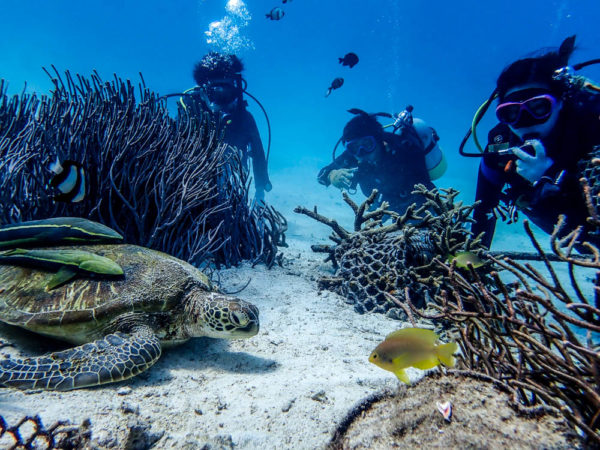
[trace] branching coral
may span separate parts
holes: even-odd
[[[458,191],[452,190],[428,190],[422,185],[417,185],[415,192],[426,197],[422,207],[410,206],[403,215],[387,209],[388,205],[385,201],[378,209],[370,210],[378,191],[374,191],[363,204],[358,205],[344,192],[344,199],[355,213],[354,232],[347,231],[335,221],[320,215],[317,211],[299,207],[295,210],[331,227],[334,233],[329,237],[336,245],[312,246],[314,251],[328,253],[327,261],[332,261],[336,272],[334,277],[324,277],[319,280],[320,287],[338,292],[359,312],[372,311],[384,313],[396,318],[404,318],[406,313],[404,299],[407,293],[420,305],[428,303],[431,296],[436,294],[444,282],[446,274],[433,263],[435,257],[443,259],[459,251],[477,251],[481,247],[479,239],[473,239],[463,225],[468,220],[473,207],[453,203]],[[384,224],[383,220],[388,215],[392,219],[390,224]]]
[[[600,332],[600,276],[596,277],[594,301],[589,300],[583,293],[574,274],[575,267],[582,266],[600,269],[600,260],[597,253],[592,259],[584,259],[572,253],[579,229],[561,239],[557,238],[563,224],[561,219],[552,236],[552,243],[558,257],[567,263],[574,294],[570,294],[562,284],[556,272],[542,250],[526,221],[525,228],[549,273],[550,280],[529,264],[521,264],[509,258],[500,259],[488,256],[497,266],[511,273],[517,281],[506,284],[497,272],[492,272],[493,283],[485,282],[473,268],[468,279],[451,266],[439,261],[438,265],[447,271],[452,287],[443,291],[429,307],[437,313],[425,312],[408,300],[414,313],[420,317],[452,323],[459,331],[458,340],[461,346],[463,368],[454,371],[494,382],[512,395],[512,405],[520,411],[529,414],[546,411],[562,414],[596,443],[600,443],[600,352],[591,335]],[[566,250],[560,250],[560,243],[566,244]]]
[[[483,280],[479,273],[471,267],[468,279],[455,268],[441,261],[436,261],[439,267],[443,267],[451,283],[449,289],[443,289],[430,306],[436,313],[424,312],[408,299],[412,311],[418,316],[449,323],[459,331],[458,338],[462,351],[462,368],[455,371],[493,382],[510,393],[513,407],[525,413],[548,411],[564,415],[570,423],[583,431],[589,443],[600,446],[600,348],[597,338],[600,331],[600,253],[594,245],[580,240],[585,228],[580,227],[565,235],[562,231],[566,219],[561,215],[551,236],[551,246],[555,255],[547,255],[542,249],[526,220],[525,229],[547,272],[546,276],[529,264],[521,264],[510,258],[488,257],[495,265],[513,275],[514,281],[509,283],[496,272],[491,272],[491,280]],[[586,176],[596,175],[600,160],[593,156],[583,173],[582,184],[590,215],[591,236],[597,235],[598,213],[597,185],[591,185]],[[575,272],[577,267],[596,270],[593,293],[585,293]],[[565,285],[550,262],[550,256],[566,264],[570,287]],[[582,256],[574,252],[575,247],[588,253]]]
[[[161,250],[196,264],[211,256],[218,264],[234,265],[243,259],[266,262],[270,267],[275,261],[277,244],[283,240],[285,221],[274,209],[261,206],[250,207],[248,201],[249,179],[238,153],[226,151],[212,119],[206,115],[199,118],[180,115],[177,120],[169,117],[165,102],[141,83],[137,102],[133,84],[115,77],[112,82],[103,82],[95,72],[89,79],[79,76],[74,78],[67,72],[63,78],[55,71],[51,78],[55,87],[51,96],[22,95],[9,98],[6,94],[4,83],[0,83],[0,224],[56,216],[82,216],[104,223],[119,231],[128,242]],[[49,169],[50,163],[57,161],[73,160],[83,165],[91,188],[85,200],[79,203],[56,202],[48,183],[54,174]]]

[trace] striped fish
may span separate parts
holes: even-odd
[[[67,160],[62,163],[58,160],[50,166],[50,170],[55,173],[49,184],[60,192],[54,196],[54,200],[58,201],[75,203],[80,202],[85,198],[89,190],[85,171],[82,165],[75,161]]]

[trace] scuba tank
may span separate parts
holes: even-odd
[[[447,162],[444,154],[438,143],[440,138],[432,127],[427,126],[423,120],[413,118],[412,113],[414,106],[408,105],[405,110],[397,114],[394,123],[390,125],[394,127],[393,134],[400,129],[405,129],[409,126],[415,131],[425,147],[425,158],[426,166],[431,181],[441,178],[447,169]]]
[[[425,147],[425,160],[427,169],[429,174],[430,180],[437,180],[443,176],[447,169],[447,161],[443,152],[438,143],[439,137],[434,129],[425,125],[420,119],[416,119],[414,126],[421,139],[425,142],[428,137],[430,139],[430,143]],[[424,134],[420,131],[423,130]]]

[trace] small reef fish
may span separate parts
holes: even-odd
[[[118,264],[110,259],[88,251],[73,249],[59,249],[55,250],[37,249],[28,250],[17,248],[0,253],[0,263],[22,265],[38,268],[47,269],[52,269],[57,268],[58,272],[53,276],[46,286],[46,290],[49,291],[66,283],[75,277],[80,273],[89,274],[98,274],[116,276],[124,274],[123,270]]]
[[[284,17],[285,13],[280,7],[274,7],[267,15],[266,13],[266,18],[268,18],[272,20],[280,20]]]
[[[76,203],[82,201],[87,194],[87,183],[85,171],[82,165],[72,160],[67,160],[61,164],[58,158],[56,162],[50,165],[50,170],[55,173],[50,182],[50,185],[59,191],[59,194],[55,195],[54,200],[59,201]]]
[[[353,68],[359,61],[358,57],[355,53],[351,52],[346,54],[343,58],[337,58],[339,59],[339,63],[343,65],[344,66],[349,66],[349,68]]]
[[[328,89],[325,95],[326,97],[329,96],[332,91],[339,88],[343,85],[344,81],[344,79],[340,77],[341,78],[336,78],[332,81],[331,85]]]
[[[282,3],[285,4],[290,2],[293,0],[282,0]]]
[[[458,268],[468,268],[469,262],[474,268],[478,268],[484,265],[485,262],[476,254],[472,252],[468,251],[458,252],[458,253],[454,255],[449,255],[447,259],[451,263],[455,261]]]
[[[405,384],[411,383],[404,369],[408,367],[414,367],[418,369],[425,370],[436,367],[441,363],[451,368],[456,364],[453,355],[458,349],[458,345],[454,342],[439,345],[439,336],[432,330],[417,328],[404,328],[388,335],[383,342],[376,347],[368,358],[370,362],[385,370],[392,372]]]

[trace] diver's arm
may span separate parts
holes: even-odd
[[[261,190],[270,191],[272,187],[269,178],[266,158],[264,149],[256,123],[250,112],[245,111],[245,129],[249,136],[250,154],[252,161],[256,189]]]
[[[476,194],[476,201],[481,202],[475,206],[473,216],[474,222],[471,227],[472,233],[476,236],[483,232],[485,233],[482,240],[482,244],[489,248],[491,244],[493,237],[497,220],[493,210],[498,206],[502,186],[489,180],[484,171],[484,161],[482,160],[479,170]]]

